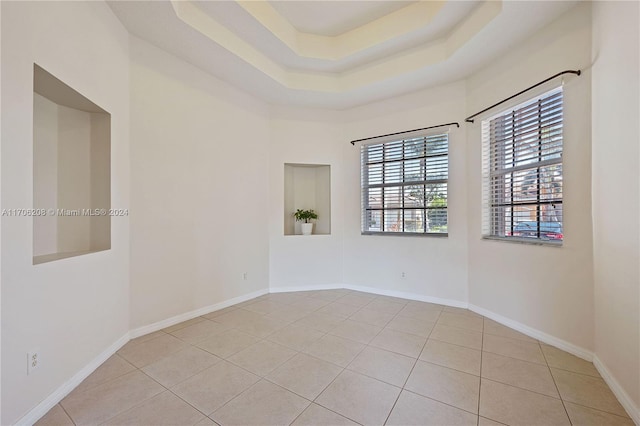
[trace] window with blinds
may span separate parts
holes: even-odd
[[[563,91],[559,88],[485,121],[482,126],[483,135],[484,179],[483,195],[485,206],[483,232],[485,236],[526,241],[542,241],[559,244],[563,242],[563,179],[562,166],[563,144]]]
[[[447,197],[448,185],[448,134],[444,133],[382,143],[361,146],[362,208],[362,234],[379,234],[447,235],[448,229]]]

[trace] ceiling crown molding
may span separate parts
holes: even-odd
[[[422,1],[408,6],[337,36],[326,36],[306,33],[298,31],[291,23],[276,11],[268,2],[243,1],[236,2],[259,23],[300,57],[337,61],[346,58],[383,43],[408,34],[429,25],[447,1]]]
[[[191,2],[171,0],[171,4],[178,19],[286,88],[309,91],[336,93],[346,92],[377,83],[445,61],[493,20],[502,10],[502,1],[486,1],[471,11],[469,15],[444,37],[422,46],[377,59],[367,64],[338,73],[301,71],[282,65],[266,55]],[[413,31],[420,26],[427,26],[445,2],[422,2],[406,7],[339,36],[322,36],[300,33],[266,2],[237,2],[243,9],[249,13],[281,42],[298,54],[303,49],[307,58],[338,60],[346,55],[353,55],[363,50]],[[425,21],[425,16],[431,17]]]

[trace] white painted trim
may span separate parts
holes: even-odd
[[[129,332],[127,332],[68,380],[24,416],[16,422],[16,425],[22,425],[31,426],[42,417],[65,397],[93,372],[130,340]]]
[[[144,326],[135,329],[130,331],[130,335],[131,339],[155,332],[174,325],[227,307],[261,296],[268,293],[268,289],[264,289],[240,296],[212,305],[207,306],[163,320]]]
[[[589,350],[576,345],[551,335],[508,318],[492,312],[486,309],[470,304],[468,309],[493,320],[499,323],[540,341],[563,350],[583,359],[591,362],[593,359],[593,352]]]
[[[610,388],[628,414],[635,423],[635,424],[640,426],[640,407],[635,404],[633,400],[619,383],[596,354],[593,358],[593,363],[596,368],[604,380]]]
[[[356,291],[368,292],[369,293],[394,297],[426,302],[454,307],[464,308],[468,308],[468,303],[451,299],[446,299],[413,293],[402,292],[393,290],[389,290],[372,287],[352,285],[345,285],[344,288]]]
[[[344,284],[325,284],[321,285],[301,286],[284,286],[270,287],[270,293],[304,291],[327,290],[334,289],[345,289],[370,293],[373,294],[389,296],[444,305],[454,307],[467,308],[467,303],[455,300],[439,298],[414,293],[410,293],[364,286]]]
[[[346,288],[341,284],[325,284],[321,285],[301,286],[275,286],[269,288],[269,293],[296,292],[312,291],[321,290],[326,290],[341,289]]]

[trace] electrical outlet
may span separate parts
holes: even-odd
[[[402,279],[406,278],[406,275],[404,271],[402,271],[401,274],[401,278],[404,278]]]
[[[35,370],[39,368],[40,362],[40,360],[39,349],[35,349],[27,353],[27,373],[28,375],[32,374]]]
[[[248,278],[248,274],[247,272],[243,272],[243,276],[242,274],[243,280],[245,280],[245,282]]]

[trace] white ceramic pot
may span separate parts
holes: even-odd
[[[311,235],[312,233],[313,223],[301,223],[301,227],[302,235]]]

